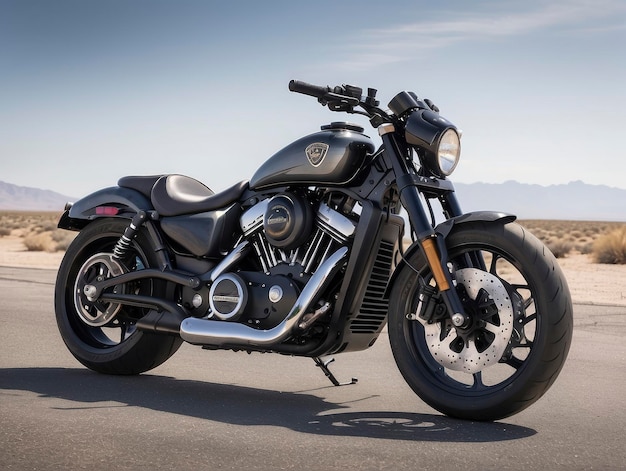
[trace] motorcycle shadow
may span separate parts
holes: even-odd
[[[0,368],[0,389],[30,391],[44,398],[55,398],[75,403],[56,407],[63,410],[89,409],[132,406],[145,409],[243,426],[276,426],[311,434],[333,436],[349,436],[384,439],[419,441],[475,443],[512,440],[529,437],[537,433],[534,429],[501,422],[473,422],[454,419],[438,415],[396,411],[366,411],[330,412],[347,406],[328,402],[317,396],[302,392],[284,392],[252,388],[238,385],[221,384],[145,374],[137,376],[108,376],[77,368]]]

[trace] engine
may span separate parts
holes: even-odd
[[[286,192],[261,201],[247,210],[241,217],[240,222],[244,237],[253,247],[260,271],[245,270],[223,274],[212,284],[209,295],[209,303],[211,314],[221,320],[244,322],[254,327],[268,329],[276,326],[282,321],[296,302],[302,288],[321,264],[355,233],[356,223],[327,204],[322,202],[315,210],[306,198],[294,193]]]
[[[314,272],[321,263],[335,250],[345,243],[354,233],[356,224],[344,215],[332,209],[326,203],[320,203],[315,215],[306,199],[288,192],[260,202],[242,215],[241,225],[245,238],[251,240],[263,270],[267,273],[286,271],[301,279]]]

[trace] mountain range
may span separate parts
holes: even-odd
[[[53,191],[29,187],[20,186],[0,181],[0,210],[25,211],[52,211],[61,212],[68,201],[76,201],[78,198],[69,197]]]
[[[523,219],[543,219],[605,221],[626,221],[626,190],[602,185],[592,185],[577,181],[564,184],[545,186],[508,181],[500,184],[480,183],[455,183],[456,192],[463,211],[496,210],[514,214]],[[52,191],[14,185],[0,181],[0,210],[57,211],[61,211],[67,201],[74,201],[78,198],[69,197]]]
[[[523,184],[512,180],[501,184],[475,183],[469,184],[455,183],[455,188],[463,211],[490,210],[497,210],[514,214],[521,219],[546,219],[626,222],[626,190],[602,185],[591,185],[578,181],[562,184],[544,186],[533,184]]]

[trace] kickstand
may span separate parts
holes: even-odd
[[[335,386],[341,386],[353,384],[357,383],[358,379],[353,377],[350,381],[344,382],[339,382],[332,372],[329,370],[328,365],[334,361],[334,356],[325,361],[318,357],[313,357],[317,367],[320,367],[326,376],[332,383]]]

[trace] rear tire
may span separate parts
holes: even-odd
[[[412,315],[417,311],[420,286],[416,273],[405,264],[392,287],[389,317],[389,336],[394,358],[407,383],[427,403],[444,414],[459,418],[484,421],[500,419],[518,413],[539,399],[555,381],[564,363],[571,344],[573,325],[572,306],[568,286],[555,258],[541,242],[519,225],[478,222],[457,225],[446,239],[449,258],[458,275],[457,291],[475,292],[484,287],[483,295],[467,295],[462,298],[466,312],[473,313],[474,324],[463,332],[452,325],[447,312],[438,312],[428,321]],[[433,277],[419,252],[409,258],[410,265],[417,268],[426,283]],[[486,265],[477,271],[469,261],[479,251],[483,256]]]
[[[101,302],[89,303],[82,294],[82,287],[97,276],[111,277],[118,265],[110,261],[114,246],[128,225],[129,220],[117,219],[101,219],[93,222],[80,232],[69,247],[61,263],[57,277],[55,291],[55,307],[57,324],[61,335],[67,347],[77,360],[90,369],[103,373],[126,375],[138,374],[156,367],[172,356],[183,342],[179,337],[154,334],[138,330],[135,326],[137,320],[147,313],[145,309]],[[158,266],[155,252],[156,248],[144,230],[140,230],[132,242],[129,268],[123,267],[124,271]],[[166,289],[165,283],[153,280],[143,280],[118,287],[128,293],[140,293],[148,296]]]

